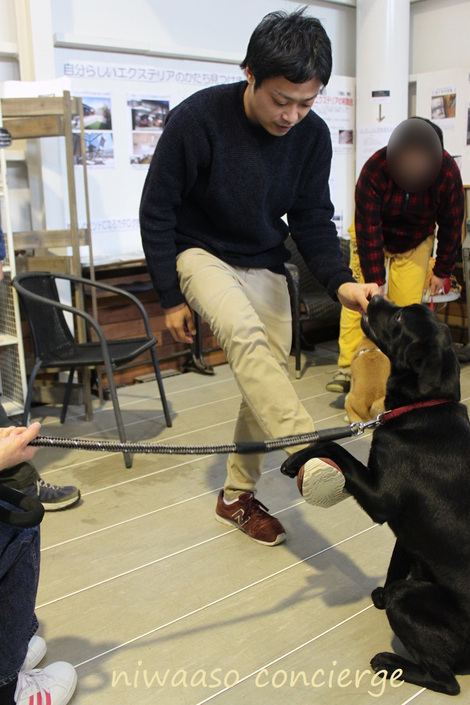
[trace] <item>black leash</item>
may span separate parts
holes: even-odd
[[[381,422],[377,420],[365,423],[357,422],[345,427],[340,427],[318,431],[310,433],[269,440],[259,441],[236,442],[218,445],[177,445],[162,443],[127,442],[115,441],[99,441],[83,439],[70,439],[58,437],[39,436],[28,444],[34,446],[69,449],[138,454],[202,455],[234,453],[241,454],[266,453],[296,445],[313,444],[341,439],[362,434],[365,430]]]
[[[297,445],[314,444],[360,435],[367,429],[374,427],[380,423],[380,416],[376,420],[365,423],[357,422],[345,427],[340,427],[304,434],[257,442],[237,442],[219,445],[177,445],[162,443],[143,443],[107,441],[95,441],[84,439],[70,439],[58,437],[38,436],[29,443],[30,446],[108,452],[154,454],[202,455],[236,453],[242,454],[265,453]],[[44,512],[43,505],[36,500],[4,486],[0,486],[0,499],[8,501],[24,511],[20,512],[11,511],[0,506],[0,521],[23,528],[34,526],[41,522]],[[283,473],[294,476],[291,471],[283,466]]]
[[[453,399],[443,398],[422,401],[378,414],[377,418],[367,422],[355,422],[345,427],[338,427],[302,434],[261,441],[245,441],[216,445],[176,445],[164,443],[127,442],[117,441],[98,441],[82,439],[42,436],[38,436],[28,444],[34,446],[136,454],[203,455],[234,453],[241,454],[266,453],[296,445],[315,444],[361,435],[366,430],[371,429],[403,414],[420,408],[455,402]]]

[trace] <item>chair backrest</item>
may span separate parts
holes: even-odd
[[[326,289],[313,274],[307,266],[295,243],[290,235],[286,240],[285,244],[291,253],[291,257],[290,262],[296,265],[299,271],[300,287],[301,294],[326,293]],[[349,241],[344,238],[339,238],[340,250],[346,265],[349,266]]]
[[[44,359],[53,356],[57,350],[72,347],[75,343],[74,338],[66,321],[63,310],[32,299],[15,286],[16,281],[22,287],[28,291],[49,300],[60,302],[54,274],[47,272],[31,272],[17,275],[13,283],[17,291],[30,326],[36,358]]]

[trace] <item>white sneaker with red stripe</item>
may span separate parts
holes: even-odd
[[[14,698],[16,705],[67,705],[75,690],[77,682],[77,677],[75,669],[71,664],[64,662],[56,662],[45,668],[26,671],[20,671]]]

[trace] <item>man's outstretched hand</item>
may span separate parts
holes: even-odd
[[[362,313],[366,313],[369,302],[374,295],[380,293],[378,285],[374,283],[367,283],[363,284],[354,282],[348,282],[343,284],[338,288],[337,293],[338,298],[341,304],[347,308]]]

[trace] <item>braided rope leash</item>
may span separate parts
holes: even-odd
[[[32,440],[29,445],[43,447],[136,454],[201,455],[236,453],[238,454],[265,453],[298,445],[313,445],[323,442],[333,441],[362,434],[367,430],[383,424],[404,414],[417,409],[456,402],[451,398],[441,398],[421,401],[381,413],[373,420],[366,422],[356,422],[344,427],[339,427],[308,433],[261,441],[236,442],[218,445],[176,445],[164,443],[154,443],[111,441],[94,441],[85,439],[39,436]]]
[[[115,441],[99,441],[83,439],[42,436],[37,437],[28,445],[41,447],[138,454],[201,455],[234,453],[241,454],[266,453],[293,446],[337,440],[343,438],[360,435],[368,428],[376,425],[381,422],[377,419],[371,422],[363,423],[357,422],[345,427],[332,428],[315,432],[262,441],[236,442],[218,445],[177,445],[162,443],[127,442]]]

